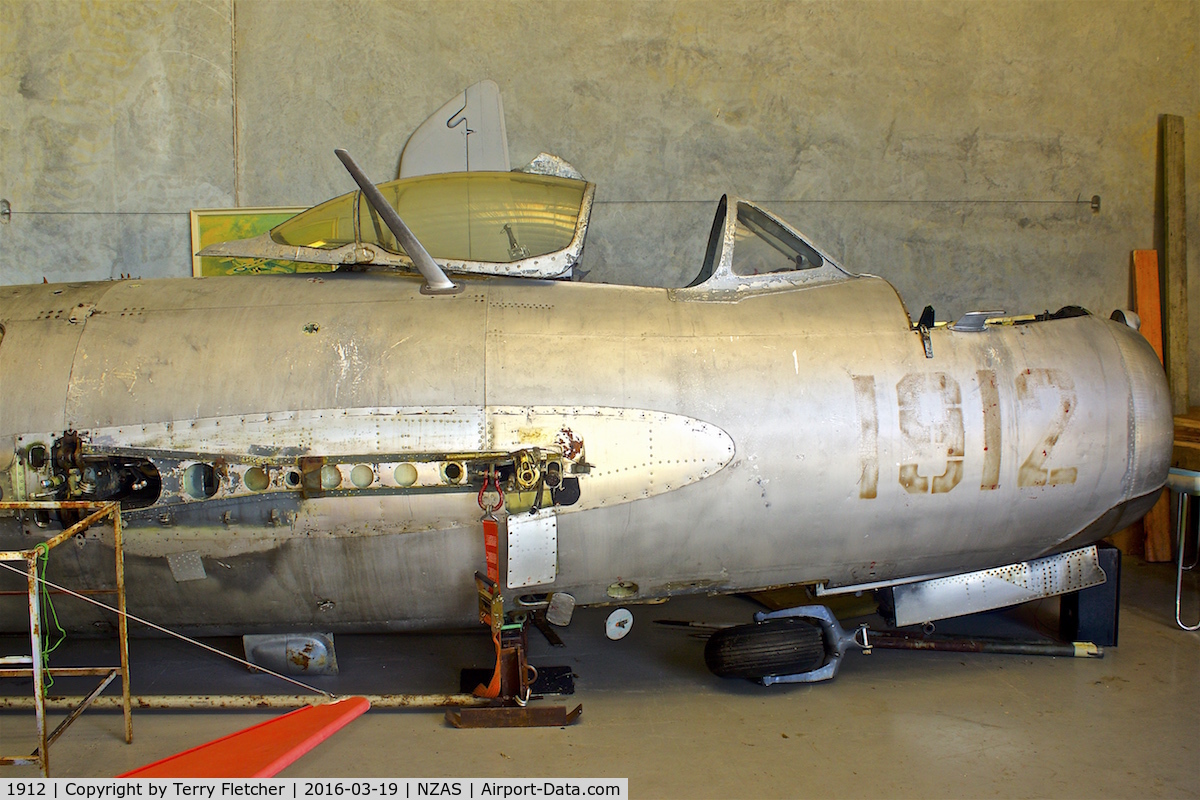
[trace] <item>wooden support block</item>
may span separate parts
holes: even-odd
[[[1163,209],[1164,216],[1165,332],[1164,352],[1174,414],[1183,415],[1189,411],[1188,351],[1187,264],[1184,141],[1184,121],[1181,116],[1163,115],[1161,119]]]
[[[1133,263],[1135,286],[1134,309],[1140,319],[1140,331],[1154,349],[1161,363],[1163,359],[1162,320],[1162,308],[1159,275],[1158,253],[1154,250],[1134,250],[1133,255]]]
[[[1143,558],[1145,553],[1145,536],[1143,519],[1109,536],[1105,540],[1116,547],[1125,555]]]
[[[1170,520],[1170,492],[1164,491],[1156,503],[1143,518],[1142,522],[1145,532],[1144,557],[1147,562],[1167,562],[1173,560]]]

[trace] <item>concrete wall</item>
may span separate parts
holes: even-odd
[[[187,210],[195,207],[312,204],[353,188],[332,150],[346,146],[377,180],[393,177],[408,134],[455,92],[486,77],[502,87],[514,166],[545,150],[568,159],[600,187],[584,266],[593,281],[678,286],[697,272],[716,199],[725,191],[764,201],[853,270],[881,274],[896,284],[914,314],[931,302],[942,320],[976,307],[1039,312],[1075,302],[1102,314],[1130,304],[1129,251],[1154,246],[1157,120],[1160,113],[1182,114],[1187,125],[1192,402],[1200,400],[1200,2],[549,2],[319,2],[240,0],[168,3],[0,0],[0,193],[15,213],[0,229],[0,283],[190,274]],[[1099,214],[1088,206],[1093,194],[1103,199]]]

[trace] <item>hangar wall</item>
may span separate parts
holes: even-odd
[[[1187,128],[1191,397],[1200,403],[1200,8],[1194,0],[1151,2],[619,2],[401,2],[238,0],[186,2],[0,0],[0,196],[12,203],[12,220],[0,226],[0,283],[190,275],[188,210],[199,207],[313,204],[353,188],[332,150],[346,146],[377,181],[394,177],[407,135],[447,99],[478,79],[492,78],[503,91],[512,162],[521,165],[542,150],[563,156],[599,185],[584,264],[589,281],[680,286],[697,272],[716,199],[725,191],[760,200],[804,231],[850,269],[891,279],[914,314],[930,302],[943,320],[978,307],[1029,313],[1079,303],[1100,314],[1129,305],[1130,250],[1154,246],[1158,114],[1182,114]]]

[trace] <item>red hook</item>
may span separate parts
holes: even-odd
[[[486,514],[490,515],[499,509],[504,505],[504,494],[493,468],[490,467],[485,474],[484,482],[479,491],[477,501],[480,507]],[[484,504],[484,495],[488,489],[489,483],[494,486],[499,498],[497,504],[491,507]]]

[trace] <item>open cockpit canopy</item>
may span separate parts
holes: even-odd
[[[565,277],[580,258],[594,194],[594,184],[570,178],[517,172],[465,172],[422,176],[381,183],[377,187],[428,252],[446,271],[543,278]],[[200,252],[202,256],[274,259],[338,265],[373,265],[412,268],[412,261],[360,191],[354,191],[308,209],[258,237],[212,245]]]

